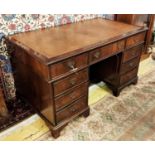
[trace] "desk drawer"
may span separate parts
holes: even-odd
[[[138,68],[135,68],[135,69],[125,74],[120,77],[120,84],[123,84],[131,80],[135,77],[137,76],[137,74]]]
[[[98,61],[98,60],[106,58],[118,52],[123,50],[125,45],[125,41],[123,40],[121,41],[119,41],[115,43],[110,44],[100,48],[94,50],[89,53],[89,62],[92,63]]]
[[[70,58],[67,59],[61,62],[56,63],[50,66],[50,74],[52,78],[52,79],[57,77],[62,76],[66,74],[74,72],[79,69],[86,66],[87,64],[88,58],[87,54],[88,55],[86,52],[85,54],[83,54]]]
[[[144,42],[145,36],[145,32],[129,37],[126,42],[126,48],[128,48],[134,46],[143,42]]]
[[[85,95],[86,96],[88,92],[88,83],[83,83],[85,84],[82,84],[77,87],[73,89],[72,89],[63,95],[59,97],[58,96],[55,100],[55,104],[56,110],[57,111],[64,107],[68,105],[77,99]]]
[[[78,113],[84,109],[87,108],[88,104],[87,106],[87,97],[82,97],[84,98],[81,98],[77,101],[72,104],[68,107],[56,113],[56,119],[57,123],[61,122],[67,119],[71,119],[70,118]]]
[[[140,60],[139,56],[133,59],[128,62],[121,65],[120,73],[122,74],[127,72],[138,66],[139,62],[139,58]]]
[[[142,50],[143,45],[139,45],[139,46],[134,47],[128,50],[123,53],[123,63],[128,61],[140,55]]]
[[[56,96],[62,93],[68,89],[71,88],[76,85],[82,83],[80,82],[88,81],[88,69],[84,69],[84,70],[74,73],[71,75],[56,82],[54,82],[54,95]]]

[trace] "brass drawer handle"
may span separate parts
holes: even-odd
[[[123,44],[120,42],[118,42],[117,45],[117,50],[123,49]]]
[[[73,85],[77,84],[76,83],[76,80],[78,79],[74,78],[70,80],[70,84]]]
[[[75,99],[75,97],[76,97],[74,93],[73,93],[69,95],[71,99]]]
[[[132,52],[131,55],[134,56],[135,56],[135,52]]]
[[[95,52],[93,56],[95,57],[93,58],[99,58],[100,56],[100,52],[98,51],[96,52]]]
[[[69,61],[68,60],[67,65],[72,71],[76,71],[77,69],[75,66],[75,61]]]
[[[129,63],[129,66],[132,67],[135,65],[133,63]]]
[[[75,108],[71,108],[70,111],[72,112],[76,112],[76,109]]]

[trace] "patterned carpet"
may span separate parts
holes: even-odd
[[[17,124],[18,123],[31,116],[35,113],[31,105],[27,103],[20,99],[17,99],[13,100],[11,102],[7,103],[7,106],[9,113],[7,116],[1,116],[0,114],[0,132],[7,129],[8,128],[12,126]]]
[[[90,106],[91,110],[90,116],[86,119],[82,117],[75,120],[68,125],[61,133],[61,136],[56,140],[155,140],[155,70],[151,70],[153,71],[142,77],[139,81],[137,85],[132,85],[123,90],[119,97],[115,97],[111,95],[107,95],[95,104]],[[45,134],[36,140],[55,140],[51,136],[49,131]]]

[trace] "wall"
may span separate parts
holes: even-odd
[[[1,14],[0,17],[0,32],[1,33],[5,34],[3,35],[10,35],[21,32],[30,31],[38,29],[43,29],[47,27],[52,27],[70,23],[77,22],[85,20],[87,20],[99,17],[111,19],[113,19],[113,15],[99,14],[66,14],[68,15],[62,14],[45,14],[47,15],[41,14]],[[5,42],[5,40],[1,38],[1,34],[0,34],[0,38],[1,40],[0,45],[0,63],[2,70],[3,75],[1,79],[6,93],[6,99],[9,100],[15,97],[15,90],[14,81],[12,73],[12,69],[10,63],[8,51]]]

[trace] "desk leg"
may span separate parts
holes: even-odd
[[[87,109],[83,114],[84,117],[88,117],[90,113],[90,109],[88,107],[88,111]]]
[[[127,83],[121,86],[122,87],[114,88],[114,90],[111,86],[112,92],[113,90],[113,95],[117,97],[118,97],[122,89],[132,84],[136,85],[138,81],[138,77],[135,78],[130,81],[128,82],[130,83]]]
[[[136,85],[138,81],[138,77],[132,82],[135,86]]]
[[[114,91],[113,89],[113,94],[116,98],[117,97],[121,94],[120,93],[121,90],[120,89],[116,89]]]
[[[66,123],[63,125],[56,128],[55,127],[51,127],[49,123],[46,122],[46,123],[49,128],[51,132],[51,134],[55,139],[59,137],[60,135],[61,130],[62,131],[65,126],[67,126],[68,123]],[[83,113],[78,116],[81,116],[88,117],[90,113],[90,111],[89,106]]]
[[[51,130],[51,133],[52,135],[55,139],[59,137],[60,135],[60,130]]]
[[[60,135],[61,130],[62,131],[64,127],[66,127],[68,123],[64,124],[65,125],[58,127],[60,128],[54,129],[55,128],[50,128],[50,125],[49,127],[51,131],[51,134],[55,139],[59,137]]]

